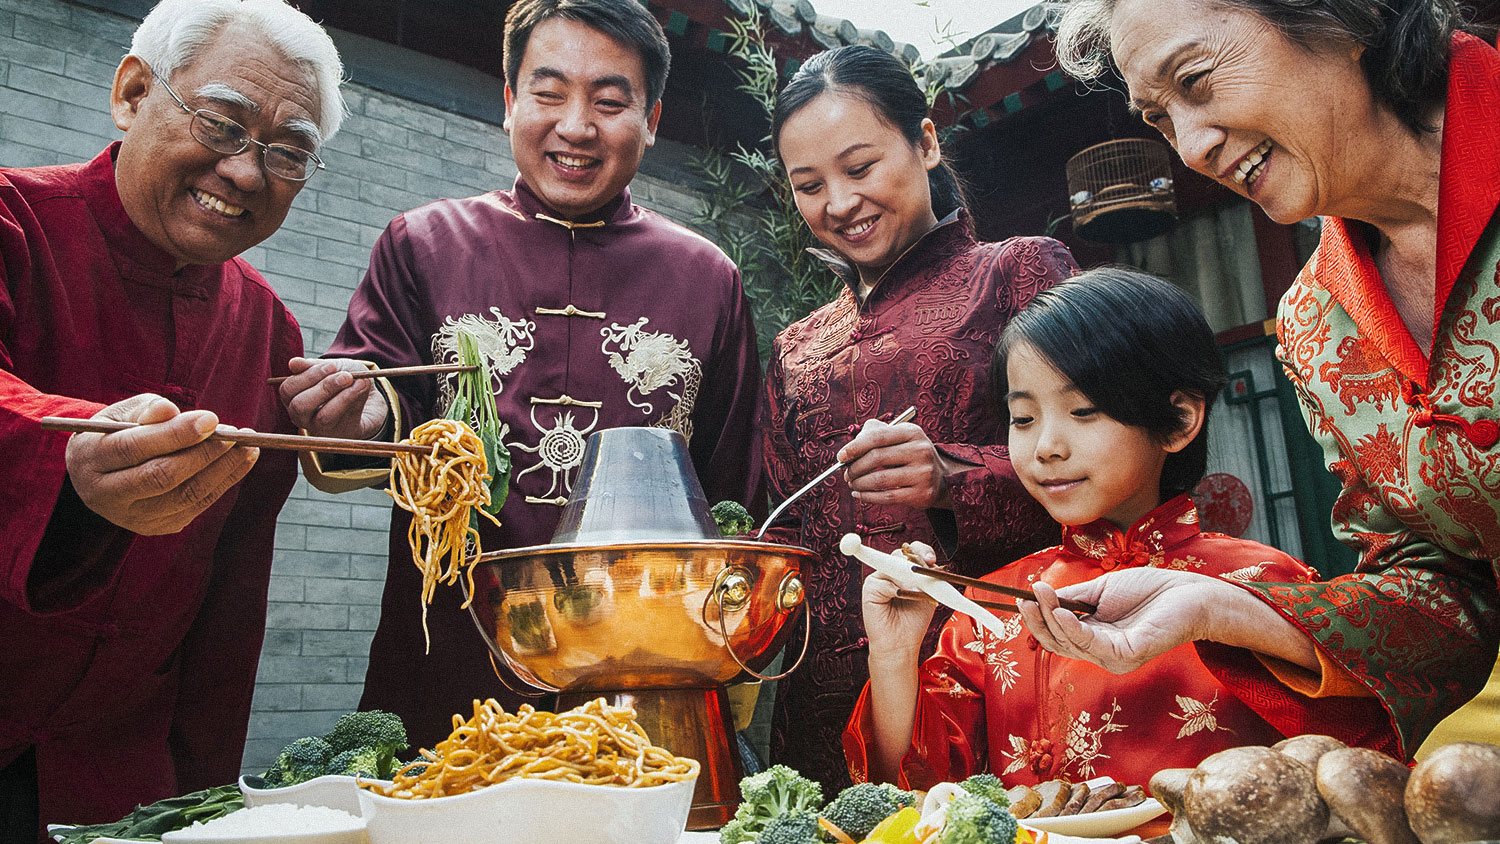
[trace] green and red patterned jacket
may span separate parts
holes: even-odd
[[[1399,316],[1371,258],[1362,224],[1326,218],[1319,248],[1281,301],[1278,317],[1279,356],[1297,391],[1309,429],[1323,448],[1326,465],[1343,483],[1331,519],[1336,536],[1360,553],[1356,573],[1319,584],[1244,584],[1313,638],[1326,662],[1334,662],[1375,697],[1304,697],[1277,682],[1246,653],[1200,644],[1205,660],[1282,731],[1340,732],[1337,725],[1367,702],[1379,702],[1396,732],[1394,746],[1380,748],[1408,758],[1439,720],[1482,689],[1500,643],[1500,444],[1495,391],[1500,365],[1500,222],[1495,213],[1500,197],[1500,53],[1477,38],[1459,33],[1454,37],[1441,153],[1435,319],[1431,358],[1425,357]]]

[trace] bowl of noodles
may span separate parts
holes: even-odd
[[[371,844],[493,844],[523,840],[531,844],[674,844],[684,833],[700,765],[653,745],[628,708],[611,706],[598,699],[563,713],[539,712],[524,704],[512,715],[492,700],[475,702],[473,716],[466,721],[456,715],[453,734],[397,773],[390,783],[363,783],[358,797]]]

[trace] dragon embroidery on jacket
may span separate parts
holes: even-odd
[[[678,391],[667,390],[667,395],[676,401],[671,409],[654,422],[654,426],[676,430],[690,441],[692,436],[691,416],[702,379],[701,363],[693,356],[687,342],[665,333],[644,331],[648,318],[642,317],[629,327],[616,323],[600,330],[604,339],[601,348],[611,366],[628,385],[627,400],[647,417],[655,412],[655,404],[646,398],[659,390],[677,383]]]
[[[449,316],[430,342],[433,361],[444,363],[459,363],[458,334],[461,330],[469,333],[476,341],[480,354],[484,356],[494,380],[491,388],[497,396],[504,388],[503,378],[525,361],[528,352],[534,347],[536,324],[529,320],[513,320],[507,317],[497,308],[490,307],[494,320],[475,314]],[[440,379],[440,410],[444,415],[453,402],[455,375]]]

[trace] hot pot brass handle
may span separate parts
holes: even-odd
[[[797,658],[793,665],[784,672],[774,675],[764,675],[748,667],[735,651],[724,620],[726,612],[741,609],[748,603],[754,578],[748,571],[736,566],[725,569],[720,575],[711,591],[712,597],[718,604],[718,627],[727,651],[740,669],[761,681],[775,681],[787,677],[799,667],[805,657],[810,639],[811,625],[810,611],[804,606],[804,642]],[[804,602],[804,588],[797,574],[789,573],[783,579],[778,589],[777,608],[779,612],[791,612]]]

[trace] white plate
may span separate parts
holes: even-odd
[[[1021,824],[1030,828],[1059,834],[1093,838],[1114,836],[1131,829],[1164,813],[1166,808],[1154,798],[1147,798],[1144,802],[1132,807],[1067,816],[1022,819]]]

